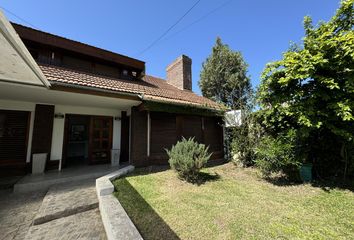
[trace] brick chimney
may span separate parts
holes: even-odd
[[[192,61],[189,57],[185,55],[182,55],[179,57],[166,68],[167,78],[167,83],[168,83],[182,90],[192,90],[192,80],[191,69]]]

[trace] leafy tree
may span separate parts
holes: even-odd
[[[264,123],[273,134],[278,134],[290,128],[297,128],[303,140],[303,150],[308,152],[308,158],[319,165],[326,161],[329,170],[334,166],[342,166],[345,175],[349,167],[350,161],[354,161],[347,153],[354,144],[354,63],[354,33],[353,29],[354,19],[353,0],[345,0],[330,21],[320,23],[314,26],[310,17],[305,17],[304,21],[305,35],[302,46],[293,46],[284,53],[281,60],[267,64],[262,76],[262,82],[259,88],[258,94],[264,116]],[[341,159],[344,164],[339,164]]]
[[[217,37],[216,43],[212,50],[212,54],[205,61],[202,66],[202,70],[200,76],[199,86],[204,96],[222,104],[232,109],[243,109],[248,106],[248,97],[251,90],[250,78],[247,75],[247,69],[248,65],[244,61],[241,53],[230,49],[228,45],[222,43],[221,39]]]

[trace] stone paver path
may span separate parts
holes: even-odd
[[[52,186],[47,192],[17,193],[15,194],[9,191],[0,191],[0,240],[27,239],[27,240],[64,239],[107,239],[98,208],[98,202],[95,190],[95,180],[88,180],[84,182],[75,182]],[[35,219],[37,221],[34,226]]]
[[[72,239],[78,240],[85,239],[90,239],[97,240],[106,239],[106,235],[103,229],[103,226],[98,208],[93,210],[91,210],[65,217],[53,220],[43,224],[37,225],[32,226],[26,236],[25,240],[63,239],[67,240]]]
[[[40,224],[56,219],[63,217],[69,216],[74,214],[97,208],[98,206],[98,201],[95,189],[95,184],[94,180],[86,180],[88,181],[75,182],[57,185],[50,188],[45,197],[42,204],[40,209],[34,220],[34,225]]]
[[[31,224],[33,219],[41,205],[45,192],[42,191],[40,192],[21,194],[15,194],[10,190],[2,190],[0,193],[0,239],[5,240],[24,239]]]

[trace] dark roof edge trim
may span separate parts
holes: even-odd
[[[221,108],[219,109],[211,107],[207,105],[198,104],[196,103],[180,102],[176,102],[172,100],[166,98],[166,100],[147,99],[143,96],[145,95],[140,95],[142,101],[148,103],[155,103],[160,104],[173,105],[181,107],[185,107],[196,108],[202,110],[206,110],[211,111],[217,113],[223,113],[227,111],[227,109],[223,109]]]

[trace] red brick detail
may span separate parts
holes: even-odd
[[[182,55],[179,57],[172,63],[166,68],[167,76],[167,83],[168,83],[182,90],[192,90],[192,71],[191,67],[192,65],[192,60],[188,57],[184,55]]]

